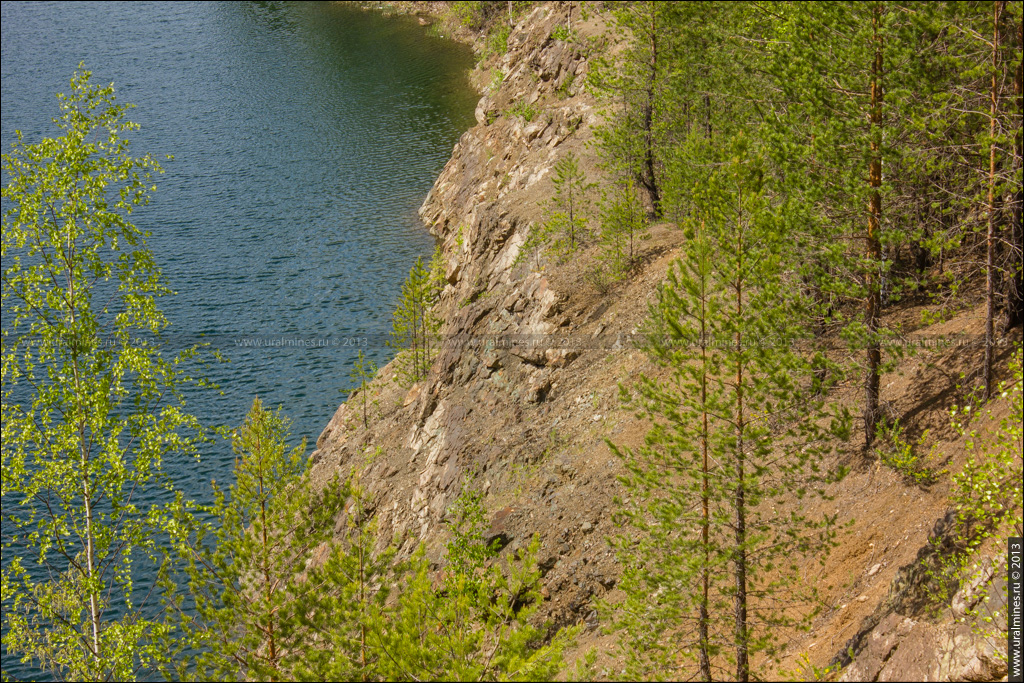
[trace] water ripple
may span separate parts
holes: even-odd
[[[414,214],[462,131],[472,124],[475,98],[464,77],[472,59],[468,49],[430,37],[413,19],[388,19],[329,3],[4,3],[2,7],[2,138],[6,148],[20,128],[29,142],[51,133],[49,120],[56,112],[54,93],[65,89],[74,67],[83,59],[98,83],[115,82],[120,100],[138,105],[130,117],[143,126],[133,143],[135,153],[172,154],[151,205],[135,214],[136,223],[152,232],[150,243],[176,296],[163,303],[174,333],[185,335],[349,335],[386,333],[403,276],[417,256],[428,254],[434,245]],[[200,393],[190,396],[190,407],[209,423],[238,424],[256,394],[272,405],[281,404],[294,420],[296,435],[315,439],[346,390],[352,351],[344,349],[249,349],[219,348],[232,361],[213,370],[225,396]],[[222,445],[205,456],[201,468],[187,462],[171,473],[190,494],[202,499],[210,478],[225,479],[233,457]],[[379,346],[366,350],[378,362],[386,362],[390,350]]]

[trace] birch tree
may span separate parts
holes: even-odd
[[[139,584],[142,574],[154,575],[165,559],[159,544],[171,528],[168,510],[173,488],[164,467],[168,459],[198,458],[206,431],[187,410],[181,391],[192,381],[183,369],[196,357],[195,349],[168,357],[158,343],[168,323],[157,302],[170,292],[146,243],[147,233],[130,222],[132,211],[147,204],[160,165],[152,155],[133,156],[126,135],[138,128],[126,118],[128,105],[116,103],[113,86],[95,86],[82,64],[59,99],[58,136],[28,144],[19,132],[11,153],[2,156],[5,175],[2,247],[2,410],[3,646],[8,652],[58,678],[78,680],[127,680],[166,665],[171,626],[161,615],[154,584]]]

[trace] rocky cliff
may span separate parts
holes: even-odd
[[[550,614],[560,625],[593,617],[591,598],[614,584],[615,571],[603,539],[614,487],[609,455],[601,440],[611,427],[620,358],[595,347],[606,343],[611,330],[628,330],[637,318],[631,309],[613,329],[607,322],[617,316],[606,303],[600,312],[576,272],[545,273],[516,262],[531,227],[543,216],[554,163],[571,149],[592,167],[591,131],[599,119],[593,100],[584,90],[587,67],[583,39],[599,31],[599,19],[575,26],[579,39],[571,43],[550,37],[567,16],[550,2],[521,17],[508,37],[508,52],[487,62],[472,75],[484,92],[476,111],[478,124],[463,135],[420,210],[424,223],[439,240],[446,260],[446,284],[438,306],[445,342],[427,379],[407,390],[396,385],[392,366],[383,367],[371,389],[376,408],[367,429],[348,406],[342,404],[318,440],[313,477],[323,478],[357,463],[363,483],[373,492],[383,543],[398,539],[406,553],[424,540],[441,566],[445,510],[467,485],[482,490],[493,516],[492,532],[513,550],[536,532],[543,533],[547,594],[552,595]]]
[[[546,617],[556,625],[587,624],[581,647],[598,646],[603,675],[614,675],[613,639],[599,631],[596,598],[616,599],[617,565],[605,539],[615,531],[611,518],[621,466],[604,439],[631,446],[641,443],[646,425],[618,406],[618,385],[641,373],[659,373],[629,341],[646,314],[646,304],[675,254],[684,246],[680,233],[668,225],[654,226],[642,247],[642,264],[627,282],[596,288],[587,273],[595,254],[587,250],[560,267],[520,255],[531,227],[544,217],[554,162],[572,150],[593,179],[600,176],[592,134],[601,120],[600,108],[585,88],[589,57],[606,29],[600,16],[574,20],[572,41],[554,39],[552,33],[567,20],[565,3],[539,3],[512,27],[505,53],[485,59],[471,76],[483,94],[476,111],[477,124],[462,136],[419,213],[440,244],[446,263],[446,284],[436,311],[444,320],[442,347],[427,379],[409,389],[397,385],[394,366],[384,366],[368,390],[372,406],[368,427],[355,407],[342,404],[318,439],[312,458],[314,479],[325,482],[336,472],[356,471],[370,494],[383,545],[394,541],[406,555],[423,542],[435,567],[444,568],[445,512],[464,488],[482,490],[491,519],[491,533],[509,553],[540,533]],[[837,514],[850,526],[823,566],[812,562],[800,570],[820,587],[824,608],[809,633],[780,634],[789,642],[780,670],[840,663],[848,680],[963,679],[1005,675],[987,640],[954,621],[955,609],[932,613],[906,597],[921,580],[915,573],[931,539],[941,537],[947,507],[948,481],[923,488],[850,452],[840,456],[854,465],[852,474],[830,491],[832,498],[805,509],[806,514]],[[964,442],[950,429],[944,408],[958,397],[957,373],[976,360],[961,351],[937,350],[910,358],[882,381],[890,407],[917,436],[928,427],[941,465],[952,470],[964,461]],[[958,317],[928,331],[939,333],[971,332],[981,326],[980,309],[969,304]],[[919,310],[892,310],[912,332]],[[857,388],[851,384],[837,392],[836,400],[854,404]],[[976,588],[958,593],[960,603],[969,602]]]

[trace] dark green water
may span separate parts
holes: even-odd
[[[29,143],[56,132],[49,120],[58,113],[55,92],[64,91],[77,64],[84,60],[96,83],[114,82],[119,100],[137,105],[129,117],[143,126],[133,139],[133,153],[172,154],[150,206],[135,215],[136,224],[153,232],[150,245],[177,295],[162,301],[171,324],[167,341],[185,344],[203,336],[232,361],[214,372],[226,395],[195,394],[190,407],[207,423],[240,424],[254,395],[283,408],[294,421],[294,433],[314,440],[342,399],[355,350],[345,340],[367,340],[366,353],[383,364],[391,355],[382,343],[403,278],[417,256],[429,254],[434,244],[415,213],[462,131],[472,125],[476,98],[464,76],[473,59],[468,48],[432,37],[411,18],[387,18],[331,4],[247,2],[73,3],[2,3],[2,144],[6,152],[19,128]],[[227,480],[232,457],[224,444],[210,452],[201,463],[167,463],[171,476],[191,495],[203,499],[210,479]],[[252,338],[277,343],[284,339],[314,340],[315,346],[244,347]]]

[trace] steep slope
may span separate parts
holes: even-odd
[[[493,534],[510,554],[540,533],[546,616],[556,625],[586,623],[581,649],[599,646],[601,672],[610,676],[617,666],[608,648],[614,639],[601,633],[595,599],[617,600],[618,567],[605,539],[617,532],[611,519],[621,466],[604,439],[628,446],[641,444],[647,425],[618,405],[618,383],[658,371],[632,343],[657,284],[685,244],[679,232],[667,225],[654,226],[642,249],[642,264],[629,280],[606,289],[594,287],[587,275],[593,248],[561,267],[518,258],[532,226],[544,218],[554,162],[572,150],[593,179],[601,175],[592,142],[601,109],[584,88],[591,42],[605,28],[599,16],[573,26],[579,38],[571,42],[553,39],[552,32],[566,20],[564,5],[544,2],[519,19],[508,38],[508,52],[486,60],[472,76],[483,92],[476,114],[478,124],[463,135],[419,213],[440,243],[446,262],[446,284],[436,311],[444,318],[444,344],[427,379],[408,389],[398,385],[393,364],[382,369],[368,391],[374,407],[366,429],[357,410],[343,403],[316,442],[313,477],[324,483],[336,472],[356,471],[371,494],[382,545],[395,542],[406,555],[423,542],[436,569],[444,568],[445,512],[464,489],[484,491]],[[973,680],[1001,673],[990,646],[966,625],[953,626],[954,608],[932,615],[922,594],[920,563],[930,555],[930,538],[941,538],[947,527],[948,476],[925,488],[863,456],[854,443],[838,456],[854,470],[830,491],[831,500],[807,504],[807,515],[835,514],[848,526],[822,567],[816,561],[800,568],[806,580],[819,586],[824,607],[809,633],[779,634],[790,642],[781,669],[850,663],[843,676],[850,680],[889,680],[920,676]],[[965,459],[964,440],[949,427],[948,407],[965,399],[959,375],[978,366],[979,347],[920,349],[883,378],[883,399],[914,440],[930,428],[926,446],[934,446],[934,467],[956,472]],[[967,295],[958,314],[941,324],[915,330],[927,301],[904,303],[886,313],[911,335],[977,335],[983,322],[978,298]],[[836,391],[835,400],[855,406],[860,391],[854,381]],[[1002,347],[999,361],[1004,373],[1012,344]],[[961,605],[977,593],[977,587],[958,594]],[[1007,409],[996,402],[996,418]]]

